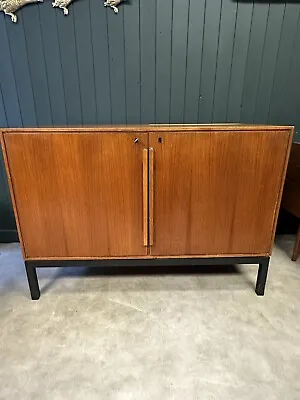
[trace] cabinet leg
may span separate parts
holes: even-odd
[[[256,287],[255,291],[257,295],[262,296],[264,295],[265,287],[267,278],[269,263],[269,258],[270,257],[266,258],[259,264],[258,274],[257,276]]]
[[[296,261],[298,257],[300,249],[300,224],[297,232],[295,244],[292,257],[291,259],[292,261]]]
[[[27,275],[28,282],[32,300],[38,300],[40,297],[40,292],[37,275],[36,271],[36,267],[25,262],[26,271]]]

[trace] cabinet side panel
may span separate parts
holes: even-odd
[[[9,166],[9,162],[8,160],[5,142],[5,134],[2,132],[0,132],[0,138],[3,155],[4,163],[7,176],[7,179],[11,198],[15,217],[18,234],[21,246],[22,253],[24,260],[26,257],[26,251],[23,240],[22,235],[22,233],[19,220],[18,211],[16,203],[11,174]]]
[[[286,135],[288,135],[287,147],[286,148],[285,161],[284,166],[282,172],[280,190],[279,188],[277,203],[276,208],[274,213],[273,226],[271,238],[270,243],[270,247],[269,251],[270,255],[272,253],[272,249],[275,237],[276,230],[279,212],[282,198],[285,181],[286,177],[291,148],[293,140],[294,128],[291,128],[290,131],[286,131]]]

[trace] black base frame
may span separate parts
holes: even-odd
[[[79,260],[29,260],[25,261],[25,264],[30,291],[32,300],[38,300],[40,297],[40,291],[36,269],[40,267],[61,267],[65,266],[80,267],[99,267],[103,266],[107,267],[134,266],[164,266],[193,265],[197,266],[201,265],[205,266],[214,265],[247,264],[259,264],[258,272],[255,291],[258,296],[263,296],[264,294],[268,271],[269,262],[270,258],[266,256],[254,257],[223,257],[201,258],[179,258],[149,259],[123,259]]]

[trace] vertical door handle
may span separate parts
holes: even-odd
[[[149,158],[148,149],[143,149],[143,242],[144,246],[148,246],[148,232],[149,220],[148,222],[149,214],[149,193],[148,174],[148,170]]]
[[[154,242],[154,150],[151,146],[149,149],[149,246],[153,246]]]

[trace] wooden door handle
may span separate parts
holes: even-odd
[[[149,246],[153,246],[154,242],[154,150],[153,148],[149,148]]]
[[[149,223],[148,219],[149,217],[149,193],[148,174],[148,170],[149,156],[148,149],[143,149],[143,242],[144,246],[148,246],[148,239],[149,233],[148,229]]]

